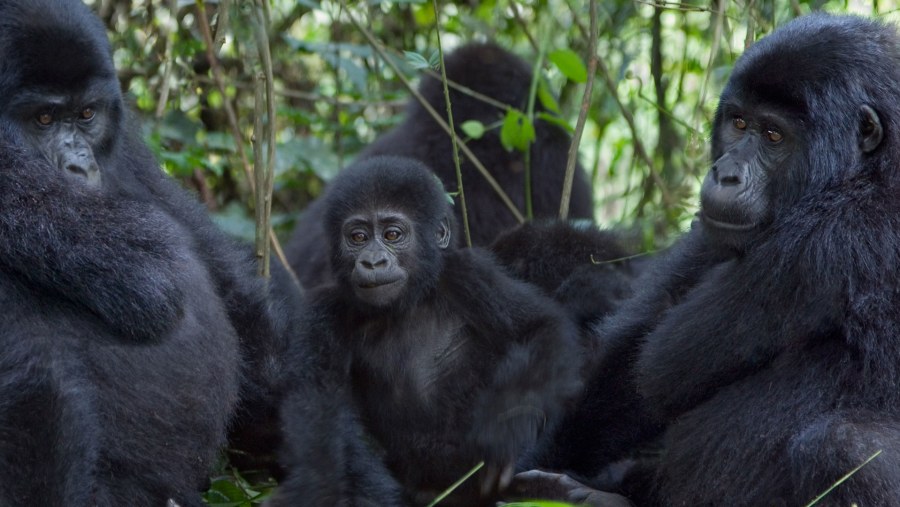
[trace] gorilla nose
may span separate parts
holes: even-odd
[[[67,161],[64,165],[64,169],[73,175],[83,178],[87,181],[89,185],[97,185],[100,181],[100,171],[98,166],[91,158],[82,156],[83,157],[76,157]]]
[[[370,270],[383,268],[387,266],[388,260],[385,256],[381,255],[377,256],[373,255],[363,256],[359,259],[360,264],[365,268]]]
[[[712,172],[716,182],[720,185],[725,186],[736,186],[741,185],[743,181],[740,168],[735,167],[730,169],[726,167],[725,170],[720,170],[718,163],[712,167]]]

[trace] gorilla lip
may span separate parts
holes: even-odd
[[[701,218],[703,222],[715,228],[735,232],[745,232],[753,229],[757,225],[754,223],[737,223],[725,221],[721,221],[713,218],[707,213],[701,212]]]
[[[396,283],[402,280],[400,278],[390,280],[377,280],[362,282],[357,284],[357,287],[363,289],[373,289],[388,286]]]

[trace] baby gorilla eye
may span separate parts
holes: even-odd
[[[350,235],[350,238],[352,242],[356,244],[360,244],[364,243],[368,239],[366,234],[361,232],[355,232]]]
[[[44,126],[49,126],[53,121],[53,117],[49,112],[44,112],[37,115],[35,119],[39,125]]]
[[[83,109],[80,115],[82,120],[84,120],[88,121],[93,119],[95,115],[95,111],[92,108],[88,107]]]
[[[732,121],[735,128],[739,130],[745,130],[747,126],[746,122],[742,117],[738,116],[734,117]]]
[[[773,143],[779,143],[783,139],[783,135],[777,130],[770,129],[766,131],[766,136],[769,141]]]

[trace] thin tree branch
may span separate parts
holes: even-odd
[[[435,24],[437,35],[437,43],[440,60],[441,78],[446,106],[447,115],[452,145],[452,154],[456,173],[458,194],[462,213],[464,235],[467,247],[471,247],[472,243],[465,197],[460,161],[458,151],[458,138],[455,131],[455,126],[452,113],[452,107],[449,94],[449,89],[447,81],[443,50],[440,31],[440,11],[437,0],[432,1],[435,13]]]
[[[362,34],[384,62],[389,65],[404,86],[422,106],[442,129],[449,135],[451,131],[450,127],[437,111],[433,108],[409,81],[395,63],[388,56],[378,40],[347,10],[348,17],[357,30]],[[459,148],[466,156],[488,183],[519,223],[523,223],[525,220],[522,214],[511,200],[503,189],[490,173],[471,151],[465,143],[460,140]],[[346,9],[345,1],[341,0],[341,5]]]
[[[596,49],[599,29],[597,18],[596,0],[590,0],[590,35],[587,46],[589,52],[588,57],[588,79],[586,83],[581,104],[581,108],[569,149],[562,195],[560,205],[559,216],[561,220],[567,220],[575,171],[577,163],[580,143],[591,103],[593,84],[598,62]]]
[[[231,132],[235,142],[235,148],[241,160],[244,173],[251,190],[255,195],[256,187],[252,170],[246,154],[243,148],[244,142],[233,106],[228,99],[220,64],[215,52],[213,51],[214,45],[208,20],[205,14],[205,7],[204,0],[195,0],[198,8],[197,19],[203,39],[213,78],[222,96],[223,102]],[[287,271],[299,288],[303,289],[298,278],[291,268],[284,254],[279,241],[270,227],[267,233],[277,255]],[[219,25],[216,29],[222,29]]]

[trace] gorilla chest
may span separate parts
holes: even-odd
[[[466,357],[471,354],[466,324],[461,319],[435,308],[420,308],[403,319],[363,327],[357,337],[352,370],[353,374],[354,391],[362,396],[366,405],[374,404],[403,408],[400,412],[415,411],[436,414],[447,408],[443,400],[464,398],[466,380],[462,374],[466,368]]]

